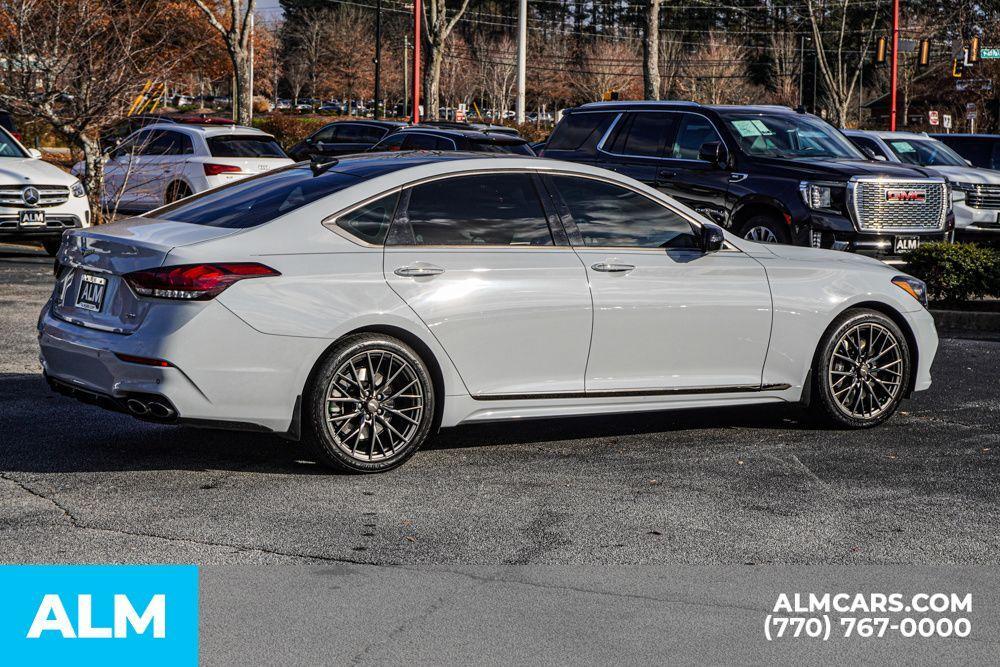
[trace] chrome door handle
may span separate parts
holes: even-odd
[[[596,271],[605,272],[627,272],[635,269],[635,265],[600,262],[600,263],[593,264],[591,268]]]
[[[406,266],[395,269],[394,273],[399,276],[404,277],[421,277],[437,275],[444,273],[445,269],[437,266],[425,264],[420,265]]]

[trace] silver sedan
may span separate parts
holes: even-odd
[[[42,364],[54,390],[147,420],[279,433],[312,443],[320,460],[341,469],[374,473],[401,465],[436,429],[469,422],[773,403],[805,403],[825,420],[847,427],[873,427],[890,417],[905,396],[928,387],[937,339],[921,282],[875,260],[840,252],[764,244],[737,238],[657,191],[610,171],[552,160],[450,153],[401,153],[353,156],[324,164],[303,163],[206,192],[128,221],[66,233],[57,260],[57,282],[38,322]]]

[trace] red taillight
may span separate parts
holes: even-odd
[[[129,273],[124,276],[124,280],[138,295],[169,299],[198,300],[207,300],[215,297],[229,286],[237,281],[249,278],[276,276],[281,274],[277,271],[259,263],[222,263],[218,264],[204,264],[182,265]]]
[[[120,353],[115,353],[115,356],[122,361],[136,364],[160,367],[172,367],[171,363],[167,361],[158,359],[141,357],[137,356]]]
[[[238,173],[242,171],[240,166],[209,163],[204,163],[203,165],[205,176],[213,176],[225,173]]]

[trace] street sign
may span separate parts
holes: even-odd
[[[1000,59],[1000,47],[980,47],[980,59]]]
[[[977,112],[975,111],[968,111],[966,114],[966,118],[971,121],[976,119],[977,117]]]
[[[968,111],[972,111],[974,112],[977,108],[975,103],[970,102],[966,104],[966,110]]]
[[[930,110],[928,113],[928,118],[930,126],[935,126],[939,125],[939,115],[938,111],[934,110]]]
[[[899,48],[900,53],[913,53],[917,51],[919,43],[919,40],[909,39],[904,39],[902,38],[898,40]]]
[[[942,121],[943,127],[947,129],[951,129],[952,125],[952,117],[948,114],[944,114],[942,117]]]

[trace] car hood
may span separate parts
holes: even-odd
[[[754,243],[754,250],[765,249],[775,256],[784,259],[799,261],[808,261],[824,263],[834,262],[869,268],[876,267],[892,271],[892,267],[874,258],[854,253],[780,244],[766,244]],[[754,252],[755,255],[760,256],[760,252]]]
[[[855,160],[824,158],[763,158],[758,161],[763,166],[771,166],[778,170],[792,170],[807,178],[825,178],[845,181],[854,176],[882,176],[894,178],[923,178],[936,176],[928,170],[920,167],[877,161]]]
[[[11,184],[22,185],[32,184],[37,185],[71,185],[76,179],[58,167],[37,158],[0,158],[0,184],[11,185]]]
[[[992,184],[1000,184],[1000,171],[970,167],[948,166],[934,166],[927,169],[947,178],[950,182],[961,183]]]

